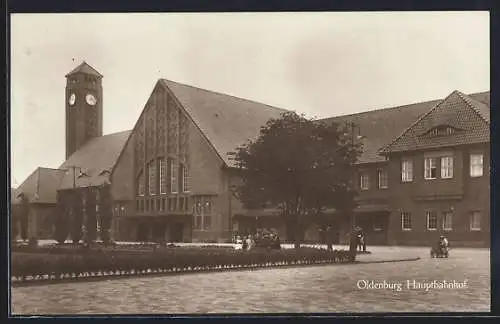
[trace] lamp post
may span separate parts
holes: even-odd
[[[346,136],[349,140],[349,146],[350,144],[352,149],[353,149],[357,141],[358,141],[364,138],[364,137],[360,135],[360,126],[357,124],[351,121],[352,122],[346,122],[345,125],[345,129],[344,136]],[[353,230],[356,225],[356,220],[355,213],[353,210],[350,219],[350,229]],[[357,131],[357,136],[356,134]]]

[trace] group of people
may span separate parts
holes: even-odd
[[[266,229],[258,228],[255,234],[251,233],[247,235],[237,235],[237,234],[233,236],[233,242],[235,245],[235,249],[240,250],[248,251],[255,247],[260,247],[270,249],[280,249],[281,245],[279,236],[278,232],[274,229]]]
[[[356,245],[358,251],[361,251],[366,252],[366,243],[365,236],[361,227],[356,227],[354,231],[355,235]]]

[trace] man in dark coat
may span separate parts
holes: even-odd
[[[326,233],[326,237],[325,237],[328,251],[332,251],[333,249],[333,231],[331,226],[329,225],[327,228]]]
[[[349,241],[349,261],[353,262],[355,259],[357,252],[358,239],[357,238],[357,231],[354,229],[353,229],[350,234]]]

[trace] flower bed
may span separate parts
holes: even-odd
[[[296,250],[266,251],[258,250],[246,252],[222,250],[216,251],[172,249],[166,249],[159,253],[125,253],[114,251],[100,251],[100,253],[79,253],[52,255],[37,253],[17,255],[13,253],[11,272],[11,277],[16,281],[49,280],[57,280],[65,278],[72,278],[117,275],[133,275],[153,273],[205,271],[276,266],[328,263],[349,263],[349,251],[329,251],[305,248]]]

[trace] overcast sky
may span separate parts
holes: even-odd
[[[65,158],[65,74],[84,60],[103,74],[104,108],[104,134],[132,128],[158,78],[164,78],[265,103],[318,117],[327,117],[388,107],[444,97],[455,89],[468,93],[489,90],[489,16],[487,12],[408,13],[247,13],[205,14],[16,14],[11,17],[11,179],[15,187],[39,166],[57,168]]]

